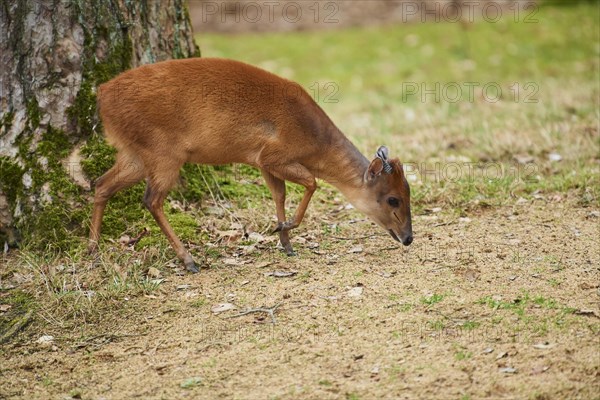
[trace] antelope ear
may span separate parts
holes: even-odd
[[[376,178],[382,174],[384,168],[384,164],[382,160],[381,159],[377,157],[371,162],[367,171],[367,180],[372,180]]]

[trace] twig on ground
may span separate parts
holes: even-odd
[[[272,324],[276,324],[276,319],[274,314],[277,309],[282,303],[279,303],[274,306],[270,308],[260,307],[258,308],[248,309],[237,314],[232,316],[226,317],[227,318],[234,318],[243,316],[252,313],[256,313],[260,312],[269,314],[272,320]]]
[[[113,340],[125,337],[129,337],[146,336],[146,334],[99,334],[101,335],[96,335],[71,346],[75,349],[86,348],[84,347],[93,346],[98,348],[105,344],[112,342]],[[91,343],[95,341],[97,343]]]
[[[456,220],[452,220],[452,221],[443,222],[435,224],[431,227],[438,227],[451,225],[456,223],[457,222]]]
[[[127,242],[127,246],[133,246],[138,243],[141,239],[149,233],[149,230],[146,228],[144,228],[143,231],[138,234],[138,236],[132,239]]]
[[[369,235],[357,237],[345,237],[331,236],[331,238],[339,240],[360,240],[369,238],[377,236],[382,236],[379,234],[371,234]]]
[[[400,249],[402,248],[399,246],[391,246],[393,247],[389,247],[378,249],[376,250],[378,251],[390,251]]]

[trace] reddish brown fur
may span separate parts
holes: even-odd
[[[133,69],[100,86],[98,96],[98,104],[107,140],[118,149],[117,162],[97,183],[90,237],[90,251],[96,251],[102,216],[107,200],[118,191],[146,179],[148,184],[144,202],[188,269],[197,271],[192,259],[169,225],[162,208],[165,197],[178,178],[181,166],[186,162],[208,164],[244,163],[261,169],[276,204],[280,239],[288,254],[293,253],[287,232],[300,224],[311,197],[317,186],[315,178],[324,179],[340,189],[352,203],[395,236],[401,236],[403,241],[413,240],[410,223],[409,190],[400,163],[392,160],[393,174],[382,173],[379,157],[370,163],[337,128],[322,110],[299,85],[255,67],[231,60],[202,58],[162,62]],[[287,222],[285,216],[285,180],[304,185],[306,192],[293,218]],[[392,211],[385,199],[392,195],[401,200],[401,206]]]

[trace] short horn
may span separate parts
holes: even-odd
[[[389,152],[387,147],[385,146],[380,146],[377,151],[376,154],[376,156],[384,161],[386,161],[388,160]]]
[[[388,161],[389,152],[387,147],[385,146],[380,146],[377,151],[376,153],[376,157],[380,158],[382,160],[383,164],[383,169],[386,174],[390,174],[394,171],[392,167]]]

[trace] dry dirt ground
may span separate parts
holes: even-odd
[[[598,209],[577,207],[576,199],[566,196],[518,202],[513,206],[476,211],[466,219],[433,212],[414,218],[416,240],[409,249],[398,245],[353,211],[329,204],[313,206],[311,215],[294,237],[299,257],[285,258],[270,236],[255,235],[255,245],[225,244],[232,257],[215,261],[198,275],[179,274],[176,268],[157,271],[154,289],[141,296],[107,299],[94,315],[82,313],[81,324],[62,324],[60,313],[39,312],[43,323],[29,328],[3,346],[0,356],[0,398],[13,399],[185,399],[339,399],[412,398],[435,399],[594,399],[600,394],[599,223]],[[338,221],[344,236],[322,232],[320,226]],[[89,264],[79,266],[84,280],[101,273]],[[273,314],[261,312],[238,316],[244,310],[260,307],[272,308]],[[36,343],[41,335],[53,335],[53,343]],[[117,245],[104,247],[105,252],[128,252]],[[223,303],[237,307],[220,313],[216,306]],[[132,260],[145,257],[142,249],[132,253]],[[284,271],[296,273],[290,276],[277,276]]]

